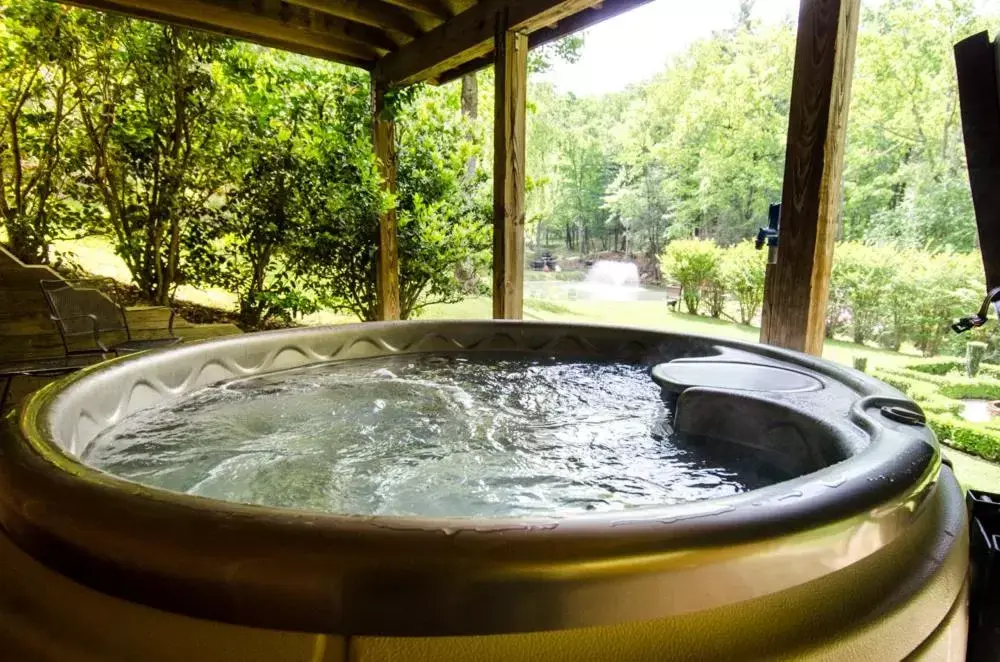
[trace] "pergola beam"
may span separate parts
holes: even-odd
[[[780,241],[777,264],[768,267],[760,338],[762,342],[818,355],[822,353],[833,250],[840,207],[846,128],[859,13],[859,0],[801,0],[790,107],[780,226]]]
[[[417,23],[406,11],[395,6],[369,0],[287,0],[290,4],[308,8],[313,10],[383,30],[398,32],[412,39],[421,36],[424,32]]]
[[[370,69],[372,60],[394,47],[394,43],[384,32],[300,7],[291,7],[276,0],[238,0],[224,5],[206,0],[176,0],[172,2],[157,0],[67,0],[67,4],[93,9],[103,10],[240,38],[266,45],[315,56],[336,59]]]
[[[387,4],[395,5],[395,6],[423,13],[434,18],[444,21],[450,18],[451,14],[447,8],[438,0],[382,0]]]
[[[472,59],[486,55],[493,49],[494,31],[497,16],[502,13],[506,16],[510,31],[526,34],[551,25],[566,17],[598,4],[599,0],[484,0],[430,32],[382,58],[376,66],[376,75],[392,86],[402,86],[434,78]]]
[[[525,140],[528,36],[523,32],[509,29],[505,14],[500,14],[496,19],[495,32],[495,54],[496,60],[494,134],[493,315],[495,319],[523,319],[523,306],[525,190]]]
[[[379,219],[379,230],[377,269],[378,319],[383,320],[400,320],[400,300],[397,219],[397,213],[394,207],[382,212]],[[395,134],[395,122],[387,108],[385,97],[387,90],[386,86],[373,77],[372,83],[373,143],[383,187],[390,195],[396,192],[397,173]]]
[[[600,4],[563,19],[556,24],[537,30],[529,35],[529,50],[548,44],[568,35],[583,30],[620,14],[648,3],[653,0],[605,0]],[[494,60],[491,54],[467,62],[453,69],[442,73],[436,77],[435,82],[439,84],[445,84],[492,65]]]

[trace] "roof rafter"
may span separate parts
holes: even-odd
[[[396,5],[395,6],[420,12],[438,19],[444,21],[451,17],[451,13],[445,5],[439,0],[382,0],[386,4]]]
[[[69,4],[120,13],[237,37],[263,44],[320,57],[339,60],[367,68],[381,55],[396,48],[396,43],[383,31],[306,8],[292,6],[278,0],[174,0],[170,3],[159,0],[63,0]]]
[[[405,10],[393,5],[367,0],[286,0],[291,4],[303,7],[380,29],[398,32],[412,38],[422,36],[424,32],[413,18]]]
[[[382,58],[375,67],[375,74],[378,79],[395,86],[402,86],[433,78],[470,60],[488,54],[493,48],[495,18],[501,12],[505,12],[510,30],[530,33],[557,22],[561,19],[596,5],[600,0],[485,0],[449,20],[428,33]]]

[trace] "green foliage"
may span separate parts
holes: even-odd
[[[920,363],[907,366],[910,370],[923,373],[930,375],[944,375],[958,371],[964,367],[962,363],[956,359],[945,359],[929,362]]]
[[[110,238],[145,299],[164,304],[181,282],[223,288],[237,295],[241,323],[248,329],[288,322],[323,305],[373,320],[377,312],[376,268],[379,214],[393,208],[398,218],[401,300],[403,316],[414,314],[429,303],[449,302],[482,289],[490,236],[487,181],[482,171],[462,169],[479,156],[481,137],[462,119],[456,89],[412,87],[390,94],[387,112],[398,121],[398,187],[392,195],[384,192],[372,151],[369,76],[362,71],[177,28],[74,9],[39,0],[0,1],[0,112],[0,219],[8,248],[29,262],[46,262],[51,241],[72,234],[100,234]],[[554,56],[569,57],[580,47],[575,39]]]
[[[861,372],[866,372],[868,362],[868,358],[864,356],[854,356],[852,360],[853,368]]]
[[[223,288],[237,295],[241,326],[256,329],[276,322],[289,324],[294,317],[316,310],[316,297],[302,287],[302,279],[290,267],[289,246],[301,240],[306,208],[301,185],[310,176],[316,130],[333,122],[333,113],[358,81],[339,68],[320,66],[296,58],[262,51],[234,50],[227,61],[226,78],[233,107],[228,118],[240,131],[230,165],[232,182],[219,206],[210,210],[201,223],[192,226],[187,237],[188,261],[193,281]]]
[[[908,368],[882,368],[882,373],[920,381],[933,385],[945,397],[956,399],[980,399],[993,400],[1000,399],[1000,380],[992,377],[980,377],[970,378],[959,372],[951,373],[944,375],[935,375],[924,373]]]
[[[862,8],[850,112],[851,126],[846,156],[843,226],[845,238],[854,240],[887,241],[914,248],[969,250],[974,246],[975,229],[966,177],[952,45],[970,34],[993,27],[994,17],[976,15],[975,4],[968,0],[890,0]]]
[[[938,392],[936,386],[920,379],[882,370],[876,370],[875,377],[899,390],[917,402],[925,412],[931,412],[959,414],[964,406],[957,400],[947,397]]]
[[[84,207],[72,197],[73,174],[80,166],[80,124],[75,114],[74,83],[72,70],[78,14],[54,3],[37,0],[22,0],[12,3],[0,2],[0,168],[0,224],[6,231],[6,248],[23,261],[30,263],[47,263],[52,240],[71,236],[80,229],[86,214]]]
[[[491,239],[489,209],[485,201],[485,179],[480,173],[471,185],[464,179],[467,159],[477,148],[467,140],[467,130],[458,111],[458,90],[428,90],[406,112],[407,121],[399,123],[397,195],[385,198],[366,133],[358,134],[348,143],[325,139],[317,143],[316,173],[303,183],[306,208],[305,240],[293,250],[302,276],[326,307],[355,314],[362,320],[377,319],[377,260],[378,216],[383,209],[394,208],[397,214],[402,318],[409,318],[431,303],[455,303],[477,286],[475,274],[486,266]],[[341,136],[352,126],[359,126],[360,117],[345,118]],[[455,275],[474,274],[463,281]]]
[[[720,264],[721,251],[714,241],[693,239],[674,241],[668,244],[660,260],[662,270],[667,276],[682,287],[682,298],[689,313],[698,314],[701,300],[716,279]]]
[[[875,247],[854,243],[837,245],[831,280],[831,289],[837,293],[831,297],[831,305],[845,306],[850,312],[850,323],[854,342],[860,344],[875,337],[876,332],[884,318],[884,302],[892,287],[895,272],[892,258],[894,251],[888,247]]]
[[[967,351],[966,358],[966,372],[969,377],[976,377],[980,370],[980,366],[987,350],[988,346],[986,343],[977,341],[969,341],[966,347]]]
[[[995,429],[966,421],[953,414],[946,414],[930,413],[927,418],[928,426],[933,430],[939,441],[971,454],[993,461],[1000,461],[1000,430]]]
[[[103,210],[97,228],[110,237],[144,297],[156,303],[167,303],[175,286],[185,279],[186,255],[183,249],[186,232],[207,212],[209,200],[226,181],[226,168],[219,165],[229,157],[235,133],[226,123],[227,106],[218,65],[227,48],[226,42],[203,33],[86,12],[86,27],[73,63],[74,94],[79,101],[78,110],[88,145],[83,175],[85,200]]]
[[[969,398],[996,399],[1000,396],[1000,380],[967,377],[958,372],[962,363],[956,360],[939,362],[932,364],[915,364],[905,368],[877,370],[875,374],[877,378],[898,389],[918,403],[927,415],[927,423],[941,442],[989,460],[1000,460],[1000,429],[991,424],[973,423],[960,418],[963,405],[959,400]],[[940,374],[946,368],[954,368],[956,372]]]
[[[755,249],[753,242],[748,240],[723,250],[720,272],[724,290],[736,299],[739,309],[740,323],[748,325],[754,320],[763,303],[767,256],[766,251]]]
[[[933,356],[945,349],[957,354],[956,337],[950,330],[951,322],[973,306],[981,288],[982,270],[979,254],[931,253],[914,249],[902,249],[889,245],[875,246],[848,241],[835,247],[827,314],[827,337],[848,331],[856,343],[875,340],[888,349],[898,351],[904,342],[910,341],[927,356]]]
[[[596,100],[580,100],[556,91],[548,82],[531,85],[528,124],[528,215],[538,243],[560,239],[572,250],[581,250],[581,234],[587,229],[582,252],[609,250],[656,257],[667,240],[706,236],[725,246],[747,239],[765,219],[768,204],[781,198],[796,25],[790,21],[765,25],[755,19],[752,7],[744,8],[731,27],[692,43],[651,80]],[[952,45],[965,36],[994,26],[997,16],[979,14],[973,0],[888,0],[862,7],[846,150],[841,235],[844,241],[931,252],[966,252],[975,248],[975,228],[965,168]],[[860,317],[855,325],[844,301],[833,302],[829,331],[849,330],[855,337],[897,348],[918,326],[930,354],[942,350],[940,333],[893,301],[886,303],[883,317],[876,317],[871,305],[859,299]],[[586,163],[589,177],[574,177],[566,163]],[[589,204],[602,185],[605,208]]]

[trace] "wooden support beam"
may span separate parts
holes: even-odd
[[[382,213],[379,220],[379,238],[377,274],[379,320],[400,320],[399,262],[398,257],[397,218],[396,209],[392,208]],[[385,102],[386,86],[373,77],[372,82],[373,142],[379,169],[384,187],[391,193],[395,193],[397,176],[395,134],[395,121],[387,111]]]
[[[496,56],[494,135],[493,314],[495,319],[521,319],[523,315],[524,241],[525,195],[525,133],[528,36],[523,32],[510,30],[506,14],[501,11],[496,18],[495,50]]]
[[[780,242],[777,264],[768,267],[761,333],[761,342],[818,355],[822,353],[833,250],[840,208],[845,138],[859,14],[859,0],[801,0],[790,107],[780,227]]]
[[[288,0],[289,4],[305,7],[316,11],[384,30],[397,32],[412,38],[420,37],[424,32],[413,18],[403,9],[390,5],[369,0]]]
[[[376,67],[377,76],[391,85],[405,85],[435,78],[469,60],[488,54],[493,47],[493,32],[495,17],[502,12],[506,12],[510,30],[526,34],[551,25],[568,16],[598,4],[600,0],[482,0],[481,2],[444,23],[422,37],[383,57]]]
[[[383,32],[328,16],[324,17],[306,8],[297,8],[268,0],[257,2],[245,0],[223,4],[206,0],[179,0],[167,3],[160,0],[64,0],[67,4],[128,15],[150,20],[169,23],[248,40],[264,45],[370,68],[381,54],[395,47],[394,42]],[[370,36],[378,42],[374,47],[365,40]]]
[[[448,19],[451,15],[449,11],[440,0],[383,0],[384,3],[411,10],[418,11],[427,15],[443,21]]]

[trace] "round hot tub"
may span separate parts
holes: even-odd
[[[813,358],[762,346],[635,329],[508,322],[406,322],[250,334],[124,358],[96,366],[41,390],[5,420],[0,443],[0,650],[12,660],[356,660],[628,660],[797,658],[841,660],[964,659],[966,631],[967,523],[960,490],[916,404],[872,378]]]

